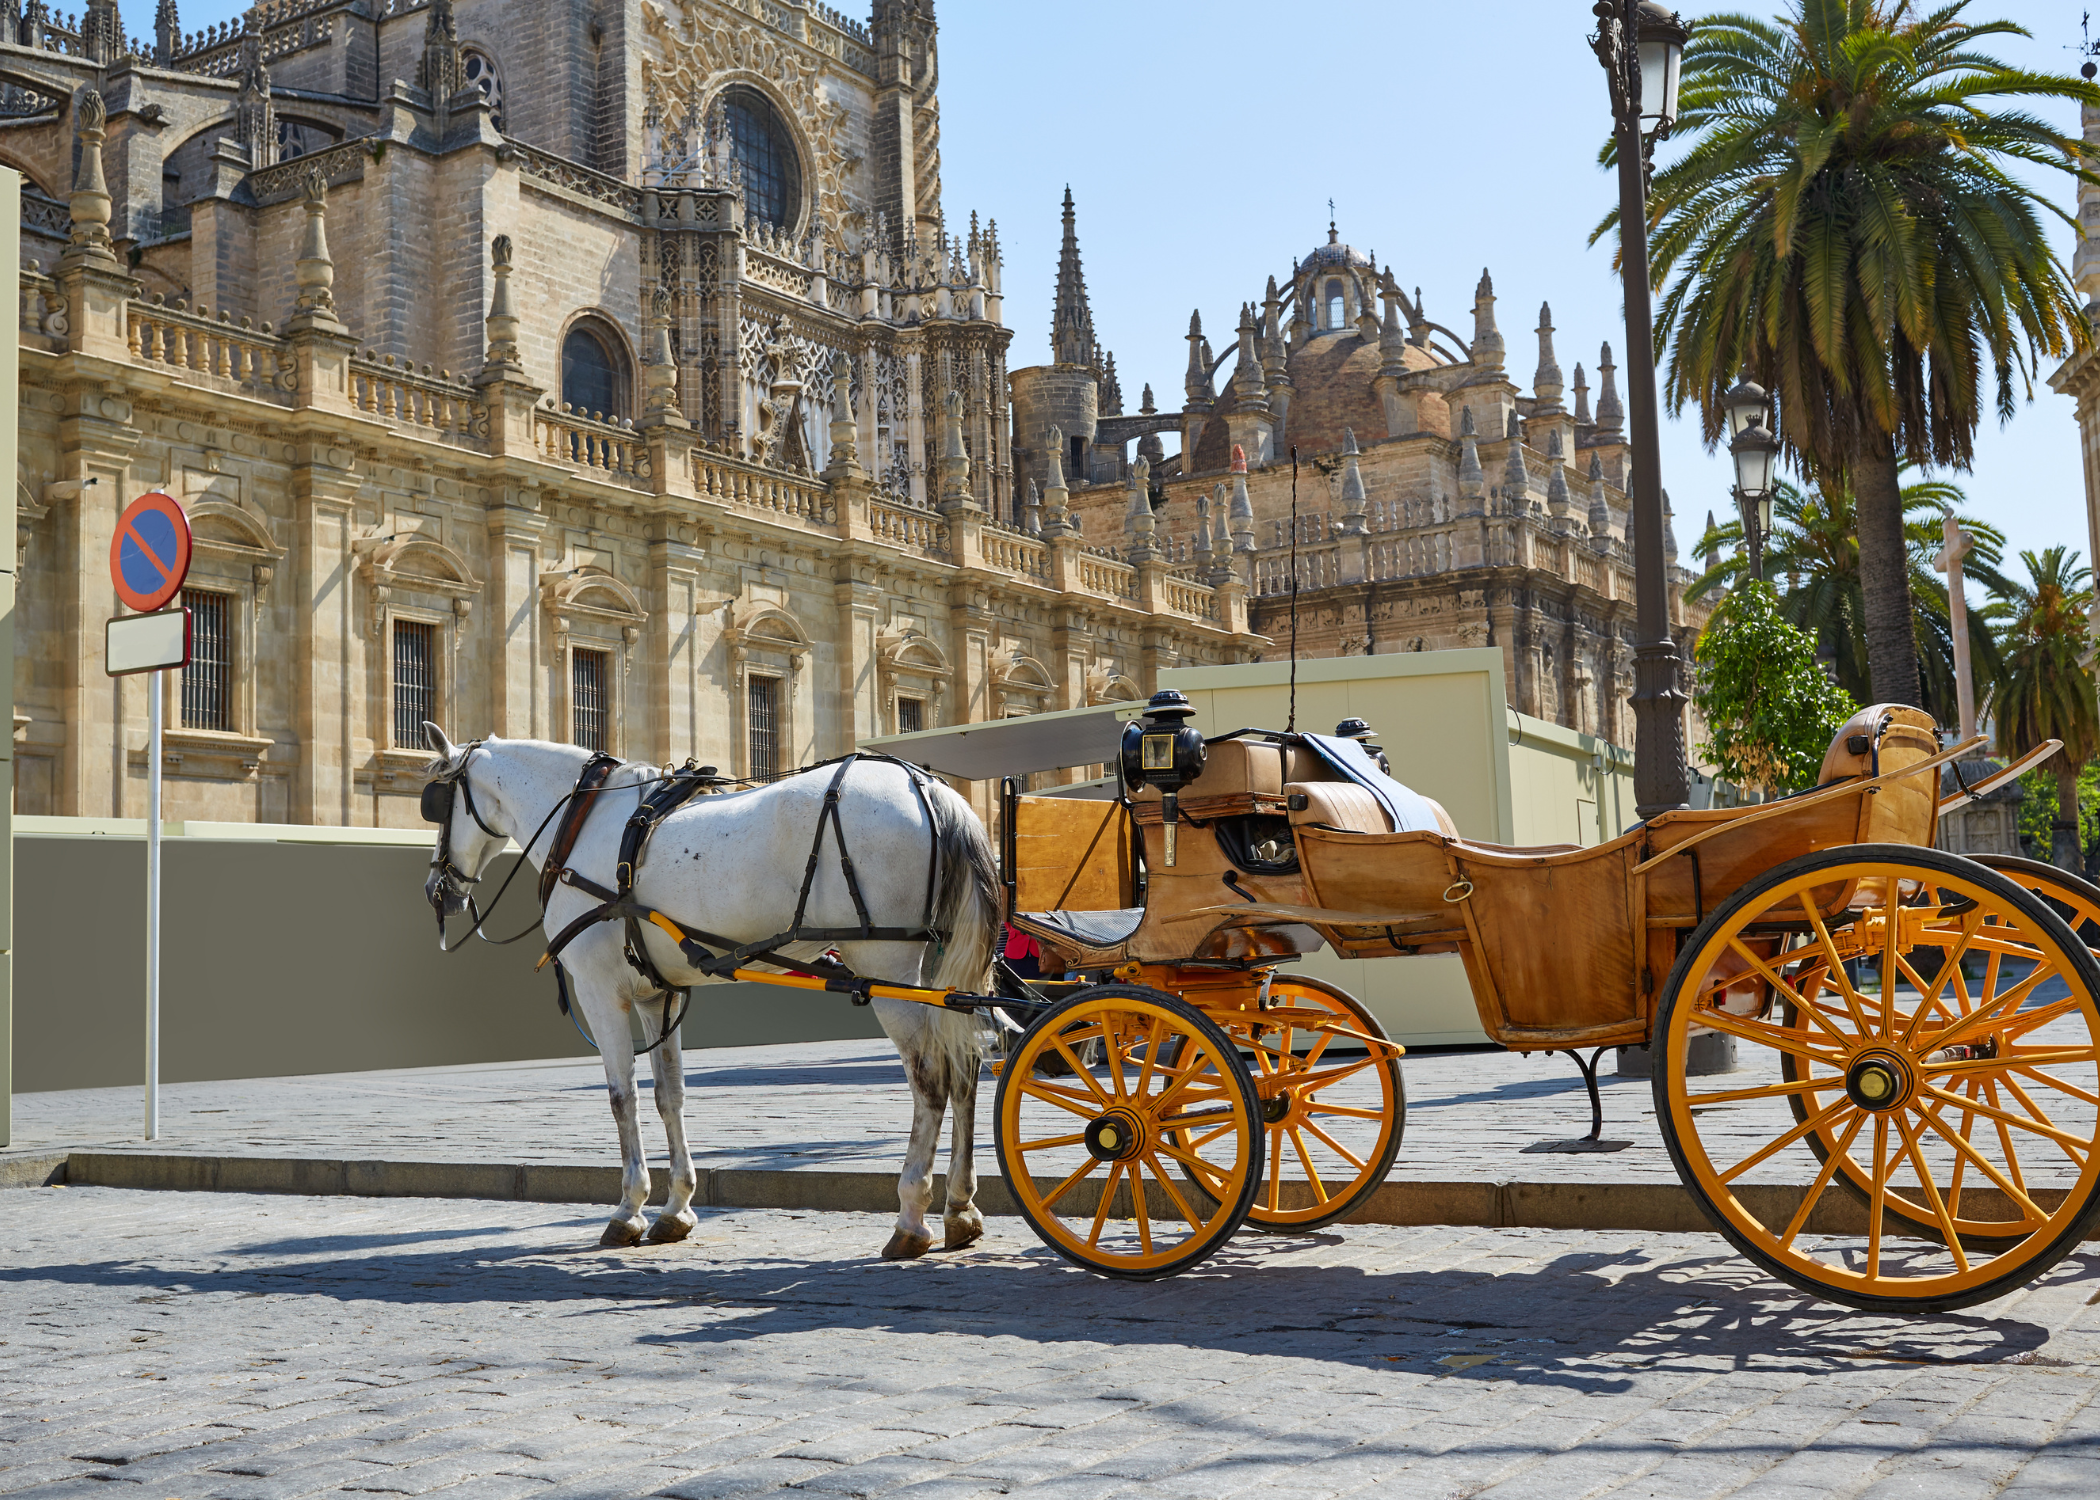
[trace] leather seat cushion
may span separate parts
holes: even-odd
[[[1145,913],[1144,907],[1101,911],[1065,910],[1050,912],[1014,912],[1015,919],[1054,937],[1061,936],[1078,945],[1093,948],[1111,948],[1126,942],[1142,923]]]

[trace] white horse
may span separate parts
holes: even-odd
[[[808,960],[833,947],[856,974],[889,982],[982,991],[993,959],[999,916],[995,863],[981,824],[963,798],[936,780],[915,791],[909,773],[893,762],[866,759],[851,766],[837,809],[872,928],[936,930],[944,941],[820,941],[781,946],[783,956]],[[744,792],[695,798],[660,824],[635,875],[635,901],[737,945],[762,942],[793,927],[812,843],[834,773],[824,769]],[[638,1125],[631,1015],[654,1040],[678,1016],[679,988],[708,982],[665,931],[643,924],[648,956],[672,989],[661,990],[629,965],[623,921],[587,927],[560,955],[577,1005],[601,1053],[623,1156],[623,1193],[600,1244],[681,1241],[698,1222],[690,1203],[698,1183],[683,1130],[684,1071],[675,1027],[653,1068],[657,1108],[666,1132],[672,1173],[667,1203],[652,1227],[641,1216],[651,1188]],[[432,779],[454,787],[425,892],[442,919],[467,908],[467,891],[510,838],[543,868],[563,819],[551,815],[574,788],[592,753],[570,745],[490,739],[461,749],[428,724]],[[973,1155],[975,1094],[983,1050],[983,1024],[966,1012],[877,997],[874,1012],[902,1056],[914,1098],[914,1119],[899,1188],[900,1213],[884,1258],[912,1258],[930,1250],[931,1175],[944,1109],[955,1111],[943,1221],[946,1248],[962,1248],[982,1237]],[[627,762],[612,773],[570,850],[565,866],[604,887],[613,887],[623,827],[660,770]],[[825,835],[803,919],[806,929],[865,929],[842,869],[835,829]],[[566,882],[549,899],[543,924],[550,939],[600,903]],[[926,921],[930,863],[934,880],[932,920]]]

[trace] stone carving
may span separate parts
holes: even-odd
[[[818,62],[798,46],[751,23],[726,22],[674,0],[646,0],[642,8],[645,38],[641,67],[645,98],[659,117],[701,103],[727,81],[719,75],[738,73],[762,79],[786,102],[788,115],[805,138],[820,215],[833,226],[862,211],[843,192],[843,177],[855,158],[841,144],[848,114],[828,99],[820,85],[831,64]]]

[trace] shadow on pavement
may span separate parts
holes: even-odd
[[[767,1335],[829,1331],[950,1334],[1132,1346],[1169,1345],[1301,1358],[1454,1378],[1551,1382],[1591,1393],[1627,1390],[1639,1371],[1743,1366],[1811,1374],[1875,1364],[2048,1365],[2049,1328],[2022,1317],[1963,1313],[1912,1319],[1831,1308],[1764,1278],[1716,1241],[1710,1256],[1643,1250],[1636,1235],[1601,1236],[1602,1246],[1534,1266],[1526,1242],[1489,1231],[1418,1230],[1425,1236],[1477,1235],[1462,1247],[1473,1262],[1457,1268],[1372,1270],[1300,1263],[1307,1250],[1347,1249],[1347,1234],[1240,1240],[1192,1274],[1154,1283],[1112,1282],[1074,1269],[1030,1241],[1018,1220],[994,1219],[991,1240],[967,1252],[895,1265],[872,1259],[886,1226],[865,1215],[840,1223],[834,1244],[867,1237],[866,1257],[764,1260],[751,1224],[728,1210],[707,1210],[687,1244],[623,1251],[585,1249],[601,1220],[563,1215],[519,1222],[492,1213],[486,1229],[280,1238],[205,1253],[226,1263],[160,1267],[148,1253],[123,1258],[0,1268],[0,1287],[91,1286],[165,1295],[270,1295],[403,1304],[496,1305],[513,1317],[565,1319],[650,1310],[660,1315],[637,1344],[703,1350]],[[2100,1283],[2100,1253],[2064,1261],[2048,1278],[2060,1305],[2068,1283]],[[289,1258],[273,1267],[243,1263],[262,1254]],[[1496,1258],[1528,1263],[1497,1275]]]

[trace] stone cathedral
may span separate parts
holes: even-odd
[[[1182,409],[1125,411],[1113,358],[1095,342],[1069,194],[1058,288],[1051,364],[1010,370],[998,226],[946,210],[941,193],[938,38],[932,0],[876,0],[866,22],[805,0],[270,0],[235,25],[186,34],[176,0],[159,0],[151,38],[127,36],[115,0],[66,17],[42,0],[0,0],[0,162],[23,174],[16,794],[20,812],[137,817],[144,813],[146,680],[106,677],[107,560],[118,512],[149,489],[175,495],[193,519],[193,665],[164,682],[169,819],[415,825],[425,718],[467,735],[539,736],[764,779],[882,734],[1145,696],[1165,667],[1251,660],[1276,650],[1292,575],[1307,654],[1500,645],[1516,707],[1621,741],[1631,589],[1624,529],[1624,449],[1608,357],[1594,414],[1579,367],[1569,409],[1546,318],[1530,395],[1510,380],[1485,278],[1463,339],[1335,234],[1242,310],[1221,354],[1192,322]],[[1301,454],[1299,515],[1291,531],[1289,448]]]

